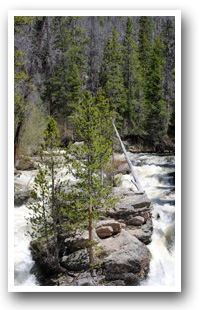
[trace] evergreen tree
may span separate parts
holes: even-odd
[[[39,172],[35,180],[34,189],[31,196],[37,200],[37,204],[34,204],[29,207],[32,211],[32,216],[30,219],[32,227],[32,231],[30,234],[32,238],[45,237],[46,242],[47,246],[47,258],[51,264],[50,249],[50,244],[49,239],[53,234],[53,249],[54,255],[52,252],[54,259],[54,267],[56,270],[60,270],[59,257],[59,238],[61,226],[60,217],[61,212],[59,203],[58,205],[59,198],[64,197],[60,192],[58,196],[58,188],[60,184],[60,180],[56,178],[57,170],[61,163],[60,153],[58,149],[59,141],[59,133],[54,119],[50,117],[47,127],[44,133],[44,137],[45,143],[41,147],[41,163],[39,167]]]
[[[58,149],[60,135],[58,129],[57,129],[55,120],[51,117],[50,116],[49,122],[46,129],[44,133],[45,135],[45,139],[44,150],[49,152],[47,156],[49,159],[48,167],[50,172],[51,182],[51,211],[53,223],[54,248],[54,252],[55,264],[57,270],[58,270],[60,266],[59,262],[58,241],[58,237],[59,233],[57,223],[58,225],[59,217],[59,212],[58,205],[56,202],[56,180],[55,182],[56,174],[56,169],[58,165],[59,162],[57,158],[59,154],[57,153]]]
[[[142,86],[142,78],[141,74],[139,61],[138,56],[138,50],[133,38],[133,30],[132,21],[130,17],[128,17],[126,27],[126,31],[123,48],[123,69],[124,83],[126,91],[126,98],[127,96],[126,105],[126,109],[124,119],[124,121],[127,121],[127,133],[129,134],[133,133],[137,135],[142,132],[144,102]]]
[[[119,35],[116,26],[113,30],[111,37],[109,37],[104,50],[104,54],[101,69],[101,81],[100,79],[101,86],[105,91],[107,96],[110,100],[111,107],[115,110],[117,116],[122,119],[123,114],[124,116],[126,101],[126,95],[124,85],[122,70],[122,48],[119,42]]]
[[[145,79],[149,61],[151,48],[152,46],[152,29],[153,25],[150,17],[146,16],[141,16],[139,19],[139,32],[138,43],[139,59],[143,77]]]
[[[49,98],[51,107],[49,113],[57,119],[68,118],[76,109],[76,107],[82,95],[82,90],[86,83],[87,61],[87,48],[88,40],[86,36],[86,31],[79,26],[79,17],[54,17],[54,23],[55,39],[54,44],[56,49],[58,49],[58,58],[53,75],[48,84],[47,82],[42,99]]]
[[[146,79],[145,89],[146,111],[146,120],[145,127],[147,131],[154,137],[164,133],[167,114],[166,113],[166,104],[163,96],[162,79],[164,67],[164,59],[163,50],[164,46],[162,41],[160,37],[158,37],[155,42],[150,54],[150,60],[147,72]]]
[[[112,206],[116,200],[111,198],[112,188],[108,182],[102,182],[102,176],[101,171],[106,168],[108,163],[111,159],[112,146],[111,137],[107,137],[105,133],[107,126],[111,127],[112,120],[110,115],[108,102],[103,99],[103,94],[99,94],[96,106],[95,101],[90,92],[87,91],[79,106],[77,116],[74,118],[77,136],[83,144],[79,145],[71,145],[70,151],[73,156],[71,157],[70,164],[73,174],[78,181],[72,188],[69,198],[71,201],[71,208],[75,210],[76,217],[78,222],[88,227],[89,233],[89,252],[91,272],[93,276],[94,264],[94,241],[92,236],[93,220],[98,219],[101,214],[105,211],[107,207]]]
[[[50,248],[50,237],[52,233],[51,214],[48,209],[50,193],[49,191],[48,176],[48,168],[43,168],[40,164],[38,168],[39,171],[34,181],[34,185],[33,189],[31,193],[32,197],[38,202],[32,204],[26,207],[32,212],[29,213],[30,217],[26,219],[31,223],[31,231],[28,231],[28,233],[31,237],[33,239],[41,238],[45,238],[46,246],[47,261],[50,263],[51,259]]]

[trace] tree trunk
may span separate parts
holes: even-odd
[[[94,273],[93,266],[93,246],[92,229],[92,174],[90,170],[89,171],[89,255],[90,267],[91,275],[92,277]],[[91,162],[91,154],[89,154],[88,157],[88,163],[90,166]]]
[[[16,163],[17,161],[19,148],[20,140],[20,135],[22,127],[22,121],[20,121],[17,126],[17,129],[15,134],[14,143],[14,167],[16,167]]]
[[[123,152],[125,156],[127,162],[131,171],[134,181],[133,182],[136,187],[140,193],[141,192],[144,193],[144,191],[141,185],[137,175],[134,170],[133,166],[126,152],[125,148],[123,144],[123,142],[122,142],[116,127],[114,123],[113,122],[113,126],[115,130],[117,137],[121,146]]]
[[[55,193],[54,176],[54,163],[53,154],[51,157],[52,172],[51,170],[52,184],[52,211],[53,223],[54,237],[55,255],[55,265],[57,270],[59,270],[60,266],[59,261],[58,248],[58,244],[57,227],[57,218],[55,202]],[[51,154],[53,151],[51,146],[51,148]]]

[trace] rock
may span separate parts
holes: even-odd
[[[130,174],[130,169],[127,163],[119,163],[121,164],[115,163],[115,166],[114,175],[121,174]]]
[[[145,220],[144,217],[140,216],[134,216],[134,218],[131,214],[131,216],[129,216],[127,220],[127,224],[129,225],[142,226],[140,225],[144,224]]]
[[[61,265],[65,268],[69,270],[76,271],[86,270],[89,269],[90,265],[89,260],[89,254],[87,249],[83,249],[85,250],[80,250],[73,253],[67,256],[63,256],[61,261]]]
[[[119,187],[114,189],[114,196],[119,198],[120,199],[115,208],[111,209],[108,210],[108,215],[113,218],[117,220],[120,220],[129,225],[141,225],[145,223],[146,221],[150,216],[152,208],[151,201],[146,195],[145,193],[143,194],[134,193],[134,192],[123,187]]]
[[[134,227],[134,229],[131,229],[131,225],[127,230],[127,232],[128,232],[133,236],[134,236],[139,240],[145,244],[147,245],[148,244],[151,242],[151,238],[153,229],[153,224],[151,219],[148,219],[146,223],[147,224],[142,225],[142,227],[138,228]]]
[[[16,167],[17,170],[33,170],[37,169],[37,167],[34,161],[31,160],[30,157],[26,156],[22,156],[17,162]]]
[[[30,190],[27,190],[23,191],[16,191],[14,194],[14,205],[19,207],[20,206],[27,203],[29,199],[30,197],[31,199],[31,195]]]
[[[86,230],[78,230],[77,229],[76,234],[72,234],[64,240],[64,244],[66,248],[67,253],[72,253],[85,247],[88,247],[89,239],[89,232]],[[94,236],[95,232],[95,230],[93,233]]]
[[[101,221],[96,224],[96,231],[97,235],[101,238],[110,237],[112,235],[119,233],[121,230],[121,224],[113,219],[109,219],[107,220]]]
[[[111,226],[105,226],[101,227],[100,226],[97,230],[96,228],[96,232],[99,237],[100,238],[104,238],[109,237],[113,234],[113,230]]]
[[[123,280],[126,285],[139,285],[140,281],[144,279],[148,272],[149,268],[150,257],[151,257],[150,253],[146,246],[136,238],[126,231],[121,231],[121,233],[117,236],[105,239],[101,241],[99,245],[103,248],[102,255],[104,258],[103,268],[106,281],[110,281]]]

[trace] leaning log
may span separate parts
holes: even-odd
[[[122,150],[125,156],[127,162],[131,171],[132,177],[133,175],[133,179],[132,181],[133,183],[136,187],[140,193],[144,193],[144,191],[141,185],[138,177],[128,156],[126,152],[126,150],[122,141],[120,137],[117,129],[114,123],[113,122],[113,126],[115,130],[116,135],[118,139]]]

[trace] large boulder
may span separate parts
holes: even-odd
[[[106,281],[112,281],[121,280],[127,285],[139,285],[140,281],[145,278],[148,272],[149,268],[149,264],[151,256],[149,251],[145,245],[136,238],[126,231],[122,230],[120,234],[116,236],[106,239],[102,240],[99,244],[102,248],[102,256],[104,259],[103,268]]]

